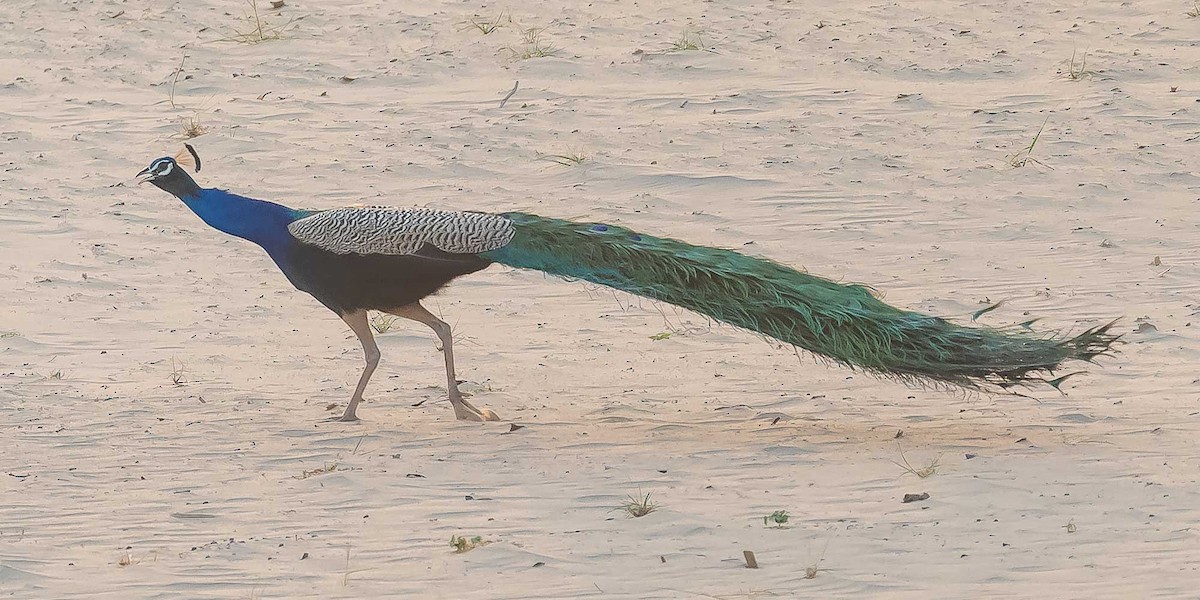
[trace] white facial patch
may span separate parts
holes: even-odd
[[[173,170],[174,162],[172,159],[160,159],[151,165],[150,172],[153,177],[157,178],[165,176]]]

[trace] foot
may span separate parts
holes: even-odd
[[[339,417],[326,419],[330,422],[355,422],[359,421],[354,406],[348,406],[347,410]]]
[[[455,411],[455,415],[458,420],[466,420],[479,422],[490,421],[499,421],[500,419],[496,413],[486,408],[481,409],[474,406],[462,398],[454,399],[452,397],[451,401]]]

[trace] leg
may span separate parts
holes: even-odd
[[[449,399],[454,409],[456,417],[461,420],[488,421],[496,421],[500,418],[492,411],[486,408],[480,409],[472,405],[464,399],[458,389],[454,369],[452,343],[452,332],[450,326],[433,315],[418,302],[388,311],[392,314],[422,323],[433,329],[441,342],[445,361]]]
[[[340,421],[357,421],[356,406],[362,401],[364,391],[370,378],[377,366],[380,358],[380,354],[369,325],[366,310],[341,315],[343,319],[357,336],[363,347],[365,362],[365,366],[355,391]]]

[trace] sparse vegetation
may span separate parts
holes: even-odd
[[[60,369],[55,371],[49,375],[50,379],[62,380],[65,376],[64,372]]]
[[[704,49],[703,41],[699,33],[687,28],[685,28],[681,35],[673,44],[671,50],[676,52],[685,51],[698,51]]]
[[[484,541],[481,536],[475,536],[468,538],[464,536],[452,535],[450,544],[454,549],[455,553],[464,553],[480,546],[486,545],[491,542]]]
[[[347,546],[346,551],[346,556],[345,565],[342,582],[342,586],[344,587],[348,586],[350,577],[353,574],[363,572],[369,569],[362,569],[350,570],[351,547]]]
[[[169,94],[169,100],[172,108],[176,108],[175,97],[175,91],[178,80],[182,72],[183,67],[187,57],[186,52],[181,59],[180,65],[178,66],[173,75],[172,82]]]
[[[185,139],[190,139],[202,135],[208,131],[208,127],[202,124],[197,114],[190,117],[181,117],[181,128],[180,135]]]
[[[296,479],[306,479],[315,476],[330,473],[337,470],[338,464],[337,462],[325,465],[322,467],[303,471],[300,475],[292,476]]]
[[[129,547],[127,547],[118,559],[117,564],[120,567],[124,567],[139,564],[145,559],[134,559]],[[157,562],[157,551],[151,551],[150,556],[151,562]]]
[[[285,31],[294,24],[297,19],[292,19],[281,25],[275,26],[269,24],[263,20],[259,13],[258,0],[246,0],[251,10],[243,17],[244,25],[235,29],[233,34],[225,40],[248,44],[255,44],[267,41],[281,39]],[[277,7],[273,8],[281,8],[282,4]]]
[[[777,527],[782,527],[789,521],[790,515],[784,510],[778,510],[768,515],[763,517],[764,526],[771,524],[773,524]]]
[[[823,557],[817,561],[813,564],[805,568],[805,579],[815,579],[815,578],[820,570],[820,564],[823,560]]]
[[[940,456],[934,459],[924,467],[920,469],[914,468],[907,459],[901,445],[897,443],[901,458],[901,462],[891,461],[896,465],[902,469],[907,473],[915,475],[919,478],[923,479],[936,474],[940,461]]]
[[[20,336],[19,332],[13,331],[6,331],[4,332],[0,332],[0,339],[10,338]]]
[[[564,166],[577,166],[582,164],[589,158],[586,154],[579,152],[575,152],[568,154],[561,154],[541,155],[540,158]]]
[[[379,334],[383,334],[394,328],[399,318],[394,316],[378,313],[371,318],[370,323],[371,327]]]
[[[522,30],[522,37],[523,45],[519,48],[509,48],[515,59],[520,60],[543,57],[554,56],[560,51],[546,42],[541,37],[546,28],[529,28]]]
[[[649,514],[657,510],[660,506],[650,500],[650,494],[641,495],[640,491],[638,496],[630,495],[622,502],[619,508],[634,518],[639,518]]]
[[[1186,11],[1186,15],[1190,17],[1195,18],[1200,17],[1200,0],[1194,0],[1192,8]]]
[[[1029,145],[1008,157],[1009,164],[1015,168],[1024,167],[1031,161],[1042,166],[1047,166],[1039,160],[1032,158],[1032,154],[1048,121],[1049,117],[1047,117],[1033,138]]]
[[[1073,51],[1071,58],[1067,65],[1067,70],[1064,76],[1073,81],[1078,81],[1093,76],[1095,72],[1087,69],[1087,60],[1088,54],[1086,51],[1081,55],[1078,56],[1078,61],[1076,51]]]
[[[827,541],[821,554],[815,562],[805,568],[805,579],[814,579],[820,571],[820,566],[824,559],[827,551],[829,542]]]
[[[505,25],[505,14],[502,12],[492,20],[484,20],[477,16],[471,18],[465,25],[464,29],[469,29],[473,28],[479,31],[484,35],[491,34],[499,28]],[[511,23],[511,18],[506,22]]]
[[[172,383],[177,386],[182,386],[186,381],[184,365],[180,362],[179,364],[173,357],[171,361],[172,366],[171,379]]]

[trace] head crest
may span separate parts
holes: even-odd
[[[195,149],[189,144],[185,143],[184,148],[173,157],[177,164],[190,168],[195,172],[199,172],[201,168],[201,161]]]

